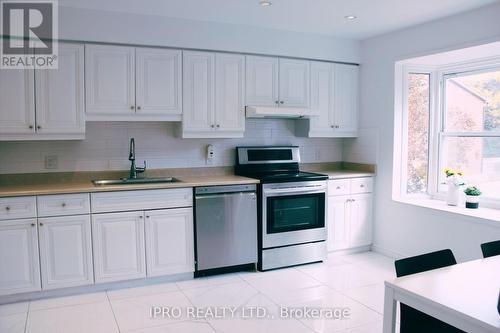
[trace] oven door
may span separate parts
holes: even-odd
[[[262,215],[262,242],[263,248],[275,247],[326,240],[327,234],[325,223],[326,217],[326,181],[313,181],[311,182],[281,183],[277,184],[267,184],[263,185]]]

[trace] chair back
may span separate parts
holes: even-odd
[[[482,253],[484,258],[500,255],[500,240],[496,240],[498,241],[494,241],[481,244]]]
[[[422,272],[453,265],[457,263],[455,257],[450,249],[447,249],[438,251],[416,256],[402,259],[395,261],[396,273],[398,277],[409,275]]]

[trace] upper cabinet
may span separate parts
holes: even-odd
[[[0,140],[36,140],[59,139],[63,140],[76,139],[83,139],[85,134],[84,101],[84,53],[82,45],[63,43],[59,43],[58,69],[24,70],[3,70],[0,76]]]
[[[307,120],[302,120],[297,127],[297,134],[302,136],[315,137],[356,137],[358,129],[358,119],[359,107],[358,103],[359,95],[359,67],[355,65],[336,64],[324,62],[312,62],[311,67],[311,109],[318,115]]]
[[[86,110],[87,120],[122,121],[159,120],[181,120],[182,109],[181,92],[181,51],[176,50],[99,45],[85,45],[86,69]]]
[[[242,137],[244,133],[244,67],[245,57],[240,55],[205,52],[183,52],[183,106],[182,137],[187,138],[227,138]]]
[[[272,57],[252,56],[246,56],[246,105],[255,106],[264,106],[271,107],[275,106],[305,108],[309,108],[310,84],[310,62],[305,60],[298,60]]]

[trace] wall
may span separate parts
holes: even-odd
[[[393,169],[394,103],[394,74],[395,62],[402,59],[467,47],[500,40],[500,21],[498,17],[500,10],[499,3],[476,10],[363,41],[361,49],[362,58],[361,71],[361,118],[362,136],[359,140],[362,144],[347,140],[344,144],[344,157],[350,162],[374,162],[370,159],[376,158],[377,168],[375,208],[374,248],[395,255],[410,255],[443,248],[451,248],[459,260],[466,260],[480,257],[479,243],[500,238],[500,221],[498,226],[485,225],[472,218],[408,205],[392,201],[391,194]],[[364,153],[376,150],[376,155]]]
[[[315,34],[294,32],[239,25],[189,20],[147,15],[140,15],[124,13],[117,13],[84,9],[76,9],[60,6],[59,38],[64,39],[146,45],[151,45],[231,51],[249,53],[257,53],[339,61],[356,63],[360,61],[359,46],[359,41]]]
[[[142,123],[110,122],[87,122],[86,139],[82,141],[58,141],[0,142],[0,174],[7,173],[62,171],[125,170],[129,168],[128,153],[129,138],[134,137],[136,141],[136,149],[138,165],[145,159],[149,168],[198,167],[207,166],[205,159],[206,144],[214,144],[216,156],[211,166],[227,166],[234,165],[235,146],[242,145],[300,145],[302,162],[333,162],[342,160],[342,139],[320,138],[316,139],[298,138],[294,137],[295,125],[294,120],[280,120],[248,119],[246,123],[245,137],[238,139],[180,139],[175,134],[179,123],[151,122]],[[44,170],[45,156],[57,155],[59,168],[55,170]]]

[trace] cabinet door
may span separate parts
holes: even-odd
[[[54,69],[36,70],[35,75],[36,97],[36,116],[37,134],[79,134],[83,136],[85,132],[84,93],[84,49],[83,45],[60,43],[59,46],[58,65],[58,69]]]
[[[34,70],[3,69],[0,75],[0,136],[6,134],[27,134],[35,132],[34,78]]]
[[[279,94],[280,106],[289,107],[294,107],[309,108],[310,82],[310,62],[302,60],[280,59],[279,62]]]
[[[370,245],[372,242],[372,194],[360,194],[358,195],[352,195],[351,200],[349,204],[350,208],[350,247],[354,247]]]
[[[179,50],[173,50],[142,48],[136,48],[136,106],[138,115],[181,115],[182,111],[181,70],[182,52]]]
[[[333,135],[334,89],[334,77],[333,64],[322,62],[313,62],[311,65],[311,109],[319,115],[317,116],[311,117],[310,122],[309,134],[312,136],[328,136],[328,134]]]
[[[190,272],[194,272],[194,247],[193,224],[193,213],[192,208],[181,208],[177,209],[172,209],[149,211],[145,211],[146,221],[146,232],[147,276],[153,276]]]
[[[145,260],[144,225],[143,212],[135,212],[96,214],[92,216],[94,267],[95,279],[96,283],[117,281],[146,277]]]
[[[128,47],[101,45],[85,45],[85,72],[86,94],[86,113],[90,116],[130,115],[135,113],[135,49],[132,47]]]
[[[42,286],[43,290],[93,284],[92,254],[91,231],[90,215],[79,215],[77,216],[70,216],[46,218],[39,219],[39,236]]]
[[[276,106],[279,102],[279,93],[278,89],[279,83],[278,76],[279,69],[278,58],[270,57],[250,56],[246,56],[246,96],[245,101],[246,105],[255,106]]]
[[[328,251],[331,251],[345,249],[349,247],[349,223],[348,198],[347,196],[332,196],[328,198],[328,211],[327,216],[328,226]]]
[[[11,220],[1,221],[0,226],[0,295],[6,295],[27,292],[39,291],[41,289],[39,264],[38,240],[36,219],[25,219],[21,220]]]
[[[206,52],[183,52],[183,105],[184,105],[182,126],[184,132],[193,131],[212,131],[215,127],[214,120],[215,98],[215,54]]]
[[[358,80],[359,70],[358,66],[350,65],[335,64],[335,73],[334,118],[334,124],[336,127],[336,132],[351,136],[356,136],[358,127],[359,79]]]
[[[244,66],[245,60],[244,56],[225,54],[216,54],[216,73],[215,78],[216,84],[215,117],[216,131],[240,132],[243,134],[245,126],[244,93]]]

